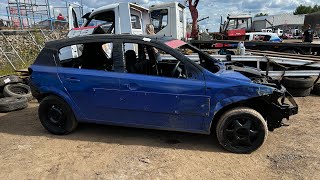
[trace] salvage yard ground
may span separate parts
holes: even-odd
[[[233,179],[320,179],[320,97],[310,96],[305,98],[295,98],[299,105],[299,114],[292,117],[289,122],[290,126],[280,128],[270,133],[266,143],[257,151],[250,154],[232,154],[220,147],[215,137],[211,136],[172,132],[96,125],[81,124],[74,133],[66,136],[57,136],[49,134],[41,125],[38,119],[37,112],[38,105],[35,101],[31,102],[28,109],[7,113],[0,113],[0,179],[218,179],[222,178]]]

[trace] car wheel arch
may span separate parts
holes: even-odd
[[[84,115],[83,115],[78,107],[73,101],[67,94],[63,94],[55,92],[44,92],[46,93],[41,93],[40,98],[37,99],[40,104],[41,102],[41,100],[49,96],[53,96],[57,97],[61,99],[66,103],[67,103],[74,113],[75,117],[79,120],[80,119],[84,119]]]
[[[217,123],[223,114],[229,110],[230,110],[237,107],[245,107],[250,108],[256,111],[261,114],[264,119],[265,117],[265,121],[267,115],[263,109],[264,108],[259,108],[262,107],[269,106],[269,104],[264,100],[260,97],[255,97],[257,98],[252,98],[250,99],[232,103],[226,105],[215,111],[213,117],[211,121],[210,128],[210,133],[214,132],[216,127]]]

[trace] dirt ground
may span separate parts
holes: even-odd
[[[38,103],[34,102],[30,103],[29,108],[19,111],[0,114],[0,179],[223,179],[320,179],[320,111],[320,97],[311,96],[304,98],[296,98],[299,105],[300,111],[298,115],[293,116],[289,122],[290,126],[281,128],[269,133],[267,141],[262,148],[251,154],[232,154],[222,149],[214,136],[200,135],[193,134],[119,127],[97,125],[81,124],[74,133],[66,136],[57,136],[49,134],[41,125],[37,116]]]

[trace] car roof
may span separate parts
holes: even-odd
[[[79,36],[75,37],[56,40],[46,42],[45,47],[51,49],[59,49],[66,46],[76,44],[90,43],[99,42],[106,42],[109,40],[113,40],[111,41],[118,40],[141,41],[158,43],[162,44],[169,41],[175,40],[177,39],[168,36],[150,35],[133,35],[125,34],[127,35],[103,34],[95,34],[91,35]]]

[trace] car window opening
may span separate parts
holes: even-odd
[[[179,78],[186,79],[187,75],[186,69],[184,63],[178,60],[172,56],[168,53],[159,49],[148,45],[131,43],[124,43],[123,46],[124,58],[125,60],[127,73],[131,73],[149,75],[167,77]]]
[[[114,33],[115,21],[115,15],[113,11],[108,11],[106,12],[97,14],[87,21],[85,26],[100,26],[105,32],[105,33],[109,34],[113,34]]]
[[[132,14],[131,15],[131,25],[133,29],[140,29],[141,27],[140,17],[136,15]]]
[[[60,49],[59,52],[59,57],[61,66],[64,67],[83,69],[91,69],[109,71],[113,71],[113,59],[112,54],[113,44],[111,43],[89,43],[85,44],[81,44],[69,46]]]
[[[218,65],[219,61],[215,59],[208,54],[204,52],[201,51],[195,47],[188,44],[184,44],[182,45],[177,47],[176,50],[186,56],[194,62],[213,73],[215,73],[219,71],[220,70],[220,66]]]
[[[154,27],[155,33],[157,33],[167,26],[168,24],[168,10],[166,9],[162,9],[160,10],[153,10],[151,13],[151,20]]]
[[[122,45],[123,59],[113,59],[113,43],[107,42],[96,42],[94,43],[89,43],[73,45],[61,48],[59,51],[59,57],[61,66],[71,68],[100,70],[107,71],[115,71],[114,61],[124,61],[120,63],[124,66],[127,73],[142,74],[147,75],[167,77],[186,79],[197,79],[197,72],[192,70],[194,67],[191,62],[187,64],[173,56],[169,53],[161,49],[148,45],[136,43],[123,43]],[[175,49],[195,63],[199,65],[213,73],[220,71],[219,61],[213,58],[209,55],[190,45],[184,43],[180,46],[176,44]]]

